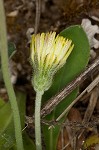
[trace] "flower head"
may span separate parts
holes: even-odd
[[[31,46],[31,60],[33,67],[34,71],[33,80],[32,79],[35,91],[40,90],[46,91],[44,90],[46,90],[50,87],[52,82],[53,76],[57,71],[58,70],[64,65],[74,46],[72,43],[72,41],[67,39],[63,37],[58,35],[56,37],[56,32],[51,32],[49,33],[41,33],[43,34],[32,35]]]

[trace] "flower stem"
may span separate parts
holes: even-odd
[[[8,67],[8,53],[7,40],[6,27],[5,14],[4,9],[3,0],[0,0],[0,47],[1,63],[3,76],[5,84],[8,94],[10,102],[13,115],[14,122],[15,132],[15,136],[16,140],[17,150],[24,150],[23,146],[22,135],[21,124],[19,112],[18,105],[17,103],[15,94],[11,83],[9,70]]]
[[[35,107],[35,134],[36,146],[36,150],[42,150],[41,139],[41,131],[40,118],[41,102],[42,96],[44,92],[37,92],[36,94]]]

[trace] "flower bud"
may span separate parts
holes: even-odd
[[[31,44],[31,48],[30,46],[31,52],[31,56],[30,54],[31,62],[31,63],[33,67],[34,71],[32,79],[32,83],[34,87],[35,91],[45,91],[49,89],[52,83],[52,80],[55,73],[65,64],[68,57],[72,51],[74,46],[74,44],[72,44],[72,41],[67,39],[63,37],[58,35],[56,37],[56,32],[52,32],[48,33],[44,33],[35,35],[35,34],[32,35]]]

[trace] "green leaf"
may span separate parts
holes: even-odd
[[[35,146],[33,142],[29,137],[25,131],[23,134],[23,140],[24,146],[24,150],[36,150]],[[15,146],[10,149],[11,150],[17,150],[16,144]]]
[[[15,54],[16,50],[15,44],[11,42],[8,42],[8,55],[9,59]],[[1,57],[0,59],[0,81],[3,81],[3,77],[1,67]]]
[[[24,146],[25,150],[36,150],[35,146],[33,142],[29,137],[26,132],[23,134],[23,138]]]
[[[12,42],[8,42],[8,57],[10,58],[15,54],[16,50],[15,44]],[[1,57],[0,59],[0,70],[1,68]]]
[[[5,103],[5,104],[0,110],[0,134],[2,134],[7,127],[10,122],[12,118],[12,114],[9,102]]]
[[[0,150],[6,150],[11,148],[15,143],[14,127],[13,120],[12,112],[11,109],[9,101],[8,103],[4,103],[6,104],[1,108],[3,109],[0,109]],[[25,123],[24,119],[25,121],[25,103],[26,95],[23,93],[19,92],[18,91],[16,95],[17,97],[19,107],[21,120],[22,126],[23,129],[25,124]]]
[[[4,100],[0,97],[0,110],[5,104]]]
[[[2,70],[0,68],[0,81],[4,80],[3,79]],[[1,67],[1,66],[0,65],[0,67]]]
[[[57,74],[55,75],[53,83],[50,89],[44,94],[43,99],[43,103],[44,103],[50,98],[53,96],[59,91],[63,88],[78,75],[83,71],[87,64],[89,59],[90,51],[89,43],[86,35],[81,26],[77,25],[78,26],[72,26],[64,30],[60,33],[60,35],[72,40],[74,44],[74,48],[66,63],[63,68],[59,70]],[[56,150],[57,141],[60,130],[60,127],[55,126],[55,128],[50,130],[48,130],[48,127],[45,125],[43,125],[43,130],[45,138],[46,148],[48,150]],[[75,98],[77,94],[78,89],[75,89],[72,93],[63,100],[54,110],[50,115],[46,115],[48,116],[44,119],[50,120],[53,120],[57,118],[67,107],[69,105],[70,105]],[[46,129],[47,128],[47,131]]]
[[[12,112],[10,107],[10,103],[8,102],[7,104],[6,102],[0,110],[0,150],[17,150],[15,143],[15,139],[14,128],[13,119]],[[25,118],[26,102],[26,94],[17,91],[16,94],[17,99],[19,107],[20,114],[21,120],[22,129],[26,128],[25,127]],[[35,146],[32,140],[30,139],[25,131],[23,131],[23,139],[25,150],[31,149],[29,150],[35,150]]]
[[[8,42],[8,57],[10,58],[15,54],[16,50],[15,44],[12,42]]]

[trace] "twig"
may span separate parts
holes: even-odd
[[[60,126],[60,125],[64,127],[67,126],[69,126],[74,129],[75,127],[76,126],[80,128],[86,128],[84,129],[88,128],[92,128],[98,125],[99,125],[99,115],[98,115],[94,118],[90,120],[92,121],[88,122],[83,122],[85,123],[81,122],[83,123],[76,121],[69,121],[69,123],[65,123],[67,122],[63,123],[54,121],[47,121],[42,119],[41,122],[41,123],[46,125],[49,126],[53,126],[57,125]],[[28,128],[29,124],[33,124],[34,123],[34,119],[31,117],[26,116],[26,122],[25,122]]]
[[[99,96],[98,91],[99,90],[97,86],[93,91],[91,95],[87,109],[85,113],[84,118],[82,122],[84,125],[87,121],[88,123],[92,115],[97,102]],[[80,138],[83,133],[85,130],[86,129],[82,129],[82,132],[81,130],[78,138]]]
[[[61,138],[62,148],[63,150],[64,144],[64,138],[63,127],[61,130]]]
[[[78,100],[86,93],[87,93],[91,92],[94,88],[99,82],[99,74],[94,80],[82,93],[69,105],[64,111],[56,120],[57,121],[58,121],[67,113]]]
[[[57,94],[49,100],[45,106],[41,111],[41,116],[44,117],[52,111],[60,102],[74,90],[79,85],[95,71],[99,66],[99,57],[93,62],[95,63],[93,63],[82,73],[74,80],[68,85]]]
[[[93,91],[91,95],[87,109],[84,116],[83,122],[89,122],[90,119],[92,115],[97,102],[99,94],[98,95],[99,90],[97,86]]]
[[[99,94],[98,93],[98,88],[96,87],[92,92],[89,102],[87,109],[85,113],[84,118],[82,124],[85,124],[87,121],[88,123],[91,117],[97,102]],[[72,150],[77,150],[78,149],[76,143],[77,145],[77,139],[79,139],[82,135],[85,130],[85,128],[79,128],[79,131],[77,127],[78,133],[78,134],[74,134],[75,136],[70,139],[72,140],[69,140],[69,145],[71,142],[72,141],[73,141],[73,145],[74,144],[72,148],[74,149]],[[70,127],[70,126],[66,126],[68,129],[67,131],[68,133],[69,129],[68,127]],[[77,132],[75,127],[74,132],[75,133]],[[80,135],[79,133],[80,131]],[[99,80],[98,81],[99,83]]]
[[[38,31],[39,24],[40,20],[41,8],[41,0],[36,0],[36,13],[35,22],[35,26],[34,33],[36,34]]]
[[[66,128],[69,140],[69,143],[71,146],[73,150],[73,133],[70,126],[65,126],[65,128]],[[66,123],[69,123],[69,121],[70,120],[66,119]],[[66,147],[62,149],[63,150],[66,148]]]
[[[54,97],[50,100],[54,99],[57,100],[57,97],[60,96],[59,99],[60,97],[60,101],[69,94],[70,94],[71,91],[75,89],[76,82],[77,82],[77,86],[83,82],[87,77],[88,79],[88,76],[96,70],[99,66],[99,58],[95,60],[93,64],[88,67],[88,69],[87,69],[78,77],[73,81],[66,87]],[[86,92],[90,92],[99,82],[99,74],[94,80],[81,94],[73,101],[71,105],[67,107],[65,111],[64,110],[63,115],[79,100]],[[50,113],[47,109],[46,106],[47,106],[49,102],[48,102],[44,108],[42,109],[41,114],[43,116],[44,116]],[[31,117],[26,116],[26,122],[31,123],[33,123],[33,118]],[[59,116],[56,120],[56,122],[58,122],[62,116]],[[66,91],[66,95],[63,95],[65,97],[62,97],[62,93],[65,94]],[[52,105],[51,108],[52,110]],[[45,108],[45,112],[44,110]],[[80,81],[81,80],[83,81]]]

